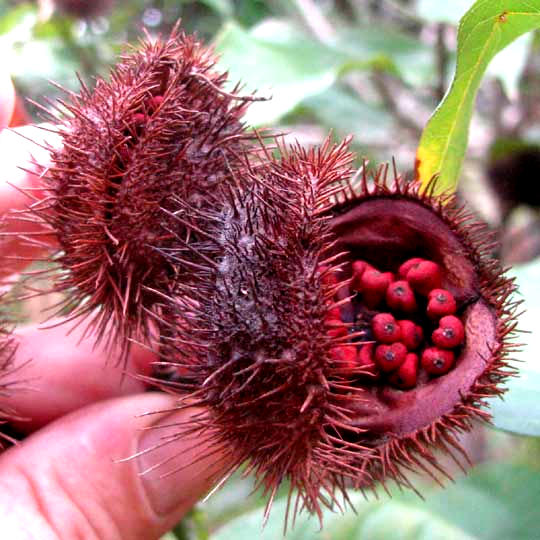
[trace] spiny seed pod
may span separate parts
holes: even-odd
[[[109,81],[99,79],[92,92],[83,84],[79,95],[69,93],[69,103],[61,103],[67,116],[58,118],[64,147],[60,150],[52,150],[52,164],[42,174],[51,197],[32,206],[32,212],[49,225],[57,239],[61,250],[53,258],[64,272],[56,279],[55,291],[70,292],[60,311],[70,311],[73,316],[90,316],[99,335],[115,335],[124,348],[129,337],[148,337],[152,314],[159,320],[162,309],[162,296],[172,294],[177,279],[181,280],[198,268],[192,260],[187,244],[196,240],[204,226],[204,209],[222,204],[216,197],[217,189],[245,160],[249,136],[240,120],[251,97],[241,98],[224,90],[226,75],[215,70],[215,58],[212,51],[175,28],[167,40],[147,40],[136,50],[125,56],[112,72]],[[197,216],[186,226],[183,220],[184,211],[183,207],[197,211]],[[175,264],[171,264],[162,254],[177,245]]]
[[[188,392],[184,402],[205,407],[196,423],[228,457],[235,469],[246,461],[272,499],[282,481],[288,477],[310,511],[320,513],[321,491],[328,491],[331,500],[335,497],[334,490],[343,488],[343,472],[351,472],[347,457],[363,445],[342,440],[335,428],[353,425],[343,398],[351,380],[368,371],[357,363],[356,347],[349,336],[334,336],[328,315],[338,309],[338,317],[344,317],[335,298],[344,285],[328,278],[327,265],[334,273],[340,257],[330,253],[334,242],[330,229],[328,212],[334,193],[342,190],[341,183],[351,175],[348,141],[333,147],[328,140],[321,149],[306,151],[299,147],[288,150],[281,148],[282,160],[272,158],[249,177],[238,178],[239,189],[231,193],[228,204],[216,214],[214,226],[204,253],[216,252],[216,264],[208,264],[198,286],[193,286],[194,299],[182,294],[176,298],[179,316],[188,317],[184,337],[180,336],[178,365],[192,372],[178,388]],[[360,394],[361,390],[350,387],[353,394]]]
[[[173,386],[184,393],[180,407],[203,406],[195,424],[184,427],[207,438],[233,470],[245,462],[269,495],[269,507],[281,482],[287,477],[300,498],[296,505],[321,515],[321,505],[332,506],[349,485],[364,489],[389,479],[412,489],[406,471],[442,472],[433,451],[440,448],[458,459],[463,453],[455,434],[470,429],[474,418],[489,419],[489,414],[483,410],[485,398],[503,393],[502,383],[512,372],[504,358],[510,347],[506,339],[514,327],[509,296],[513,288],[496,261],[489,258],[490,237],[450,196],[438,197],[396,176],[391,186],[382,167],[369,182],[366,172],[358,184],[347,180],[350,158],[346,143],[332,148],[327,141],[320,150],[282,149],[282,159],[269,158],[269,162],[238,181],[238,188],[215,218],[204,253],[213,253],[211,263],[207,262],[195,297],[179,296],[175,300],[184,331],[174,362],[189,374]],[[440,272],[431,285],[449,290],[457,303],[456,315],[464,327],[464,342],[441,353],[428,365],[434,323],[426,311],[428,289],[416,294],[416,310],[407,314],[409,331],[418,327],[419,338],[408,336],[416,351],[411,356],[403,342],[379,343],[384,312],[396,319],[400,316],[379,292],[395,281],[403,262],[416,257],[428,262]],[[333,334],[337,314],[348,331],[347,336]],[[360,290],[356,289],[362,260],[373,268],[362,272]],[[450,359],[439,369],[439,357]],[[428,359],[419,366],[419,357]]]

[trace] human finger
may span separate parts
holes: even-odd
[[[157,539],[179,521],[183,515],[225,472],[227,466],[223,458],[208,446],[207,442],[192,435],[174,439],[179,423],[189,422],[193,411],[187,410],[154,416],[138,416],[147,412],[175,408],[175,398],[161,394],[148,393],[106,401],[86,407],[60,419],[32,435],[19,447],[10,448],[0,456],[0,518],[3,533],[12,540],[31,538],[49,539],[80,538],[99,538],[103,540]],[[162,446],[159,445],[172,435],[174,440]],[[136,454],[140,456],[120,462],[116,461]],[[150,470],[157,463],[163,463],[162,467]]]
[[[42,256],[56,241],[53,234],[43,234],[44,230],[43,226],[28,219],[28,216],[21,217],[20,213],[36,202],[46,197],[39,174],[45,171],[50,159],[47,145],[57,146],[61,144],[60,137],[37,126],[30,125],[14,129],[5,129],[0,131],[0,160],[2,164],[0,171],[0,217],[4,218],[2,237],[0,276],[3,277],[22,270],[34,259]],[[35,240],[29,242],[29,238]]]
[[[15,371],[11,376],[15,383],[8,394],[0,397],[0,407],[13,409],[26,420],[16,423],[18,429],[27,432],[35,430],[57,418],[91,403],[113,397],[145,391],[145,385],[138,375],[150,375],[152,362],[156,360],[155,354],[141,345],[133,344],[125,361],[120,356],[120,350],[108,347],[106,343],[96,344],[93,338],[84,339],[85,324],[77,326],[72,322],[44,329],[35,324],[15,330],[14,337],[17,344],[14,360]]]

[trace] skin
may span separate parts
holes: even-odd
[[[216,453],[202,460],[193,460],[194,456],[204,454],[205,442],[186,437],[159,446],[167,437],[179,431],[174,424],[188,421],[194,410],[175,411],[176,398],[161,393],[145,392],[145,385],[136,375],[147,374],[155,357],[151,351],[135,346],[125,369],[116,362],[115,354],[95,346],[91,339],[81,339],[84,328],[72,329],[69,324],[47,329],[31,326],[17,330],[15,335],[18,342],[15,364],[19,369],[9,377],[14,383],[7,397],[0,397],[0,408],[9,407],[25,418],[17,423],[17,428],[26,435],[21,442],[0,454],[0,520],[3,536],[12,540],[32,539],[51,540],[70,538],[110,540],[157,539],[176,524],[189,509],[226,472]],[[47,152],[19,135],[39,142],[45,139],[51,144],[58,144],[53,135],[34,126],[25,126],[16,133],[3,129],[0,133],[0,149],[2,168],[0,172],[0,215],[23,209],[29,200],[15,188],[32,188],[34,196],[42,196],[38,177],[19,170],[17,166],[28,167],[31,153],[41,164],[46,162]],[[12,257],[39,257],[41,249],[28,247],[14,235],[2,246],[2,268],[17,266],[19,271],[27,262]],[[0,81],[0,127],[9,123],[14,103],[13,87],[8,80]],[[21,229],[8,220],[7,231]],[[164,463],[150,472],[144,472],[157,463]],[[174,474],[165,475],[178,468]]]

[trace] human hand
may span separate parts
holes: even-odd
[[[10,378],[21,383],[12,387],[9,396],[0,398],[0,410],[8,406],[30,420],[16,423],[16,428],[29,435],[20,443],[0,454],[0,521],[3,535],[10,540],[92,538],[103,540],[156,539],[173,527],[190,508],[223,472],[217,455],[208,451],[208,457],[195,462],[194,457],[204,454],[206,442],[187,437],[174,441],[174,435],[180,430],[174,425],[188,420],[193,411],[174,411],[176,399],[169,395],[146,392],[144,383],[131,375],[148,373],[155,356],[149,351],[135,345],[125,367],[116,361],[115,355],[86,339],[79,343],[84,329],[76,328],[69,334],[69,324],[43,330],[31,325],[14,333],[18,344],[14,362],[19,368]],[[9,184],[22,188],[39,188],[39,178],[19,170],[17,166],[28,167],[30,153],[41,163],[47,156],[46,152],[11,131],[3,130],[0,134],[0,213],[23,209],[30,201]],[[13,256],[34,256],[38,253],[13,236],[2,247],[2,262]],[[12,87],[0,84],[0,119],[9,117],[8,108],[13,106]],[[27,138],[40,142],[50,135],[31,125],[20,129]],[[163,463],[162,467],[142,473],[157,463]],[[174,469],[180,469],[173,474],[161,477]],[[138,457],[119,462],[136,453]]]

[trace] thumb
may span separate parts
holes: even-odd
[[[115,399],[88,406],[61,418],[31,436],[18,447],[11,448],[0,456],[0,521],[4,534],[11,539],[34,538],[55,540],[67,538],[97,538],[104,540],[156,539],[172,528],[191,507],[226,470],[224,461],[193,435],[185,436],[139,456],[121,462],[117,460],[157,446],[180,432],[179,423],[186,423],[195,412],[189,410],[141,416],[147,412],[172,410],[176,404],[174,398],[161,394],[148,393]],[[157,463],[164,465],[145,474],[140,473]],[[156,426],[160,429],[143,429]],[[174,470],[174,474],[162,476]]]

